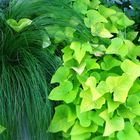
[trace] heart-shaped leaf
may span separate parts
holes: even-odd
[[[20,19],[18,22],[14,19],[9,19],[7,20],[7,24],[14,30],[17,32],[20,32],[21,31],[28,26],[31,25],[32,22],[33,21],[27,18],[22,18],[24,19]]]

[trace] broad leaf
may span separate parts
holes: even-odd
[[[98,10],[100,13],[102,15],[106,18],[111,16],[112,15],[116,14],[116,11],[114,9],[108,8],[102,5],[100,5],[98,9]]]
[[[113,95],[114,97],[113,96],[114,101],[122,102],[123,103],[125,102],[128,95],[128,93],[133,84],[134,81],[133,78],[132,78],[125,74],[121,75],[123,76],[112,76],[108,77],[106,81],[108,87],[109,87],[111,94],[113,91]]]
[[[32,21],[32,20],[25,18],[21,19],[17,22],[15,19],[9,19],[7,20],[7,24],[14,30],[17,32],[20,32],[21,31],[28,26],[31,25]]]
[[[55,108],[55,113],[50,125],[49,130],[51,132],[57,132],[62,131],[67,132],[67,131],[75,122],[76,117],[73,110],[67,105],[63,104],[64,105],[60,105]]]
[[[56,82],[60,83],[64,81],[68,78],[69,73],[70,73],[68,68],[66,67],[62,67],[64,66],[60,67],[57,71],[53,76],[51,82],[52,83],[58,83]]]
[[[66,102],[70,102],[74,100],[77,94],[78,89],[77,91],[77,89],[72,90],[73,88],[73,84],[69,81],[65,81],[63,82],[57,87],[52,90],[49,96],[49,99],[54,100],[64,100]]]
[[[93,100],[93,95],[90,90],[85,90],[87,91],[82,91],[80,95],[82,97],[82,101],[80,107],[81,112],[84,112],[89,111],[93,109],[100,109],[101,108],[104,103],[105,105],[105,98],[104,97],[100,97],[98,100],[94,101]]]
[[[105,27],[103,23],[98,23],[92,26],[91,27],[91,31],[93,36],[98,36],[104,38],[110,38],[114,36],[105,28]]]
[[[122,61],[118,60],[112,56],[110,55],[106,55],[104,58],[102,63],[101,64],[101,68],[104,70],[108,70],[112,69],[112,68],[120,65],[122,63],[120,62]]]
[[[119,131],[124,129],[124,121],[122,117],[118,117],[116,114],[113,118],[110,118],[107,110],[104,111],[99,115],[106,121],[105,128],[103,136],[109,136],[116,131]]]
[[[82,127],[77,120],[71,131],[71,135],[78,135],[83,134],[89,132],[96,132],[98,128],[99,127],[95,124],[92,124],[88,127]]]
[[[105,20],[107,19],[103,17],[98,11],[94,10],[88,10],[87,12],[87,16],[84,20],[87,27],[89,27],[93,26],[98,23],[105,22],[106,23],[109,21]]]
[[[81,62],[84,57],[86,53],[87,52],[91,52],[92,50],[92,48],[89,43],[85,43],[81,44],[80,42],[73,42],[70,46],[71,49],[74,50],[74,55],[75,59],[79,62],[77,63],[81,63]]]
[[[132,123],[131,125],[128,121],[126,124],[125,122],[125,127],[123,131],[118,132],[117,136],[118,140],[132,140],[132,139],[136,140],[140,140],[140,135],[139,134],[132,125]]]
[[[122,70],[133,79],[135,80],[136,78],[140,76],[140,64],[137,64],[130,60],[127,59],[125,60],[124,61],[121,65]]]

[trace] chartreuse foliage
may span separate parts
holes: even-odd
[[[134,21],[130,20],[126,15],[116,8],[108,8],[100,4],[99,0],[88,1],[90,0],[77,0],[74,4],[74,8],[83,16],[84,22],[87,27],[90,31],[92,35],[92,40],[87,42],[80,39],[73,42],[62,50],[63,54],[63,64],[54,75],[51,81],[53,83],[58,83],[58,86],[52,90],[49,96],[49,100],[62,101],[55,109],[55,113],[48,131],[55,132],[62,132],[63,136],[63,139],[69,140],[133,140],[131,139],[140,140],[140,92],[139,94],[140,86],[140,62],[138,61],[140,46],[135,45],[132,41],[136,38],[130,33],[129,26],[134,25]]]

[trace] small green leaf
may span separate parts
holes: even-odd
[[[88,118],[93,121],[93,122],[99,126],[103,126],[104,124],[104,120],[98,115],[101,113],[102,109],[94,111],[93,110],[88,112]],[[85,113],[87,113],[86,111]]]
[[[70,46],[71,49],[74,50],[74,56],[75,58],[78,62],[80,64],[86,53],[87,52],[92,52],[92,48],[89,43],[85,43],[81,44],[80,42],[73,42]]]
[[[5,132],[6,128],[0,125],[0,135],[4,130]]]
[[[100,2],[101,4],[100,0],[93,0],[95,1],[90,1],[90,5],[89,6],[93,9],[98,9]]]
[[[140,135],[139,134],[132,125],[133,124],[131,124],[128,122],[126,122],[125,125],[125,127],[123,131],[118,132],[117,136],[118,140],[132,140],[132,139],[136,140],[140,140]]]
[[[82,13],[83,14],[85,14],[87,12],[88,6],[90,3],[90,1],[88,0],[76,0],[74,4],[74,6],[75,10]]]
[[[137,97],[137,93],[136,95],[130,95],[127,100],[127,106],[132,110],[130,111],[136,115],[140,116],[140,98],[138,95]]]
[[[93,36],[98,36],[104,38],[110,38],[114,36],[105,28],[105,27],[103,23],[98,23],[92,26],[91,27],[91,31]]]
[[[67,102],[73,101],[75,98],[77,94],[77,89],[76,89],[72,91],[73,87],[72,83],[70,81],[67,81],[63,82],[57,87],[52,90],[49,96],[49,99],[52,100],[63,100]]]
[[[127,52],[128,54],[128,48],[124,43],[122,39],[117,37],[117,38],[112,39],[111,41],[111,45],[107,48],[106,53],[107,54],[115,54],[119,55],[123,57],[126,56]]]
[[[66,67],[63,66],[59,68],[53,76],[51,80],[51,83],[58,83],[56,82],[60,83],[66,80],[67,80],[69,73],[69,69]]]
[[[71,47],[68,46],[66,47],[61,51],[64,53],[63,58],[64,63],[72,59],[73,57],[73,50],[69,48]]]
[[[23,31],[22,30],[30,25],[31,25],[32,21],[32,20],[25,18],[21,19],[20,19],[18,23],[15,19],[9,19],[7,20],[7,24],[14,30],[17,32]]]
[[[132,77],[131,78],[135,79],[134,80],[138,77],[140,76],[140,64],[137,64],[133,62],[130,60],[127,59],[125,60],[124,61],[121,65],[121,69],[128,75]]]
[[[93,95],[89,89],[85,91],[83,91],[80,93],[80,97],[82,97],[82,101],[80,107],[81,112],[84,112],[89,111],[93,109],[100,109],[101,108],[104,103],[105,105],[105,98],[104,97],[100,97],[98,100],[94,101],[93,100]]]
[[[85,69],[86,65],[87,64],[83,63],[78,67],[72,67],[72,69],[76,71],[79,75],[81,75]]]
[[[107,99],[108,113],[114,112],[119,106],[121,104],[118,102],[113,101],[111,95],[109,94],[107,98]]]
[[[104,58],[102,63],[101,64],[101,68],[104,70],[108,70],[112,69],[112,68],[120,65],[121,63],[121,61],[116,59],[116,58],[110,55],[106,55]]]
[[[105,20],[107,19],[103,17],[98,11],[94,10],[88,10],[87,13],[87,17],[84,19],[86,26],[90,28],[90,27],[95,25],[95,24],[103,22],[107,23],[109,21]]]
[[[112,33],[117,33],[118,35],[119,32],[116,26],[114,24],[113,25],[111,21],[108,21],[108,23],[105,23],[105,28],[107,29]]]
[[[48,48],[46,47],[50,46],[51,42],[49,36],[45,35],[44,35],[43,39],[43,43],[42,47],[44,48]]]
[[[124,129],[124,124],[125,126],[124,121],[125,120],[121,117],[119,117],[116,115],[112,118],[110,120],[109,115],[107,110],[103,111],[100,115],[100,117],[101,117],[106,121],[105,128],[103,136],[109,136],[116,131],[120,131]]]
[[[77,120],[71,131],[71,135],[78,135],[90,132],[96,132],[98,128],[99,127],[95,124],[92,124],[88,127],[82,127],[79,123]]]
[[[122,102],[123,103],[125,102],[128,95],[128,93],[133,84],[134,80],[132,78],[125,74],[121,75],[123,76],[109,76],[106,80],[107,85],[110,90],[111,93],[114,92],[113,94],[114,98],[114,101]]]
[[[102,5],[100,5],[98,9],[99,13],[105,17],[106,18],[111,16],[112,15],[116,14],[116,11],[114,9],[108,8]]]
[[[137,116],[133,113],[132,112],[130,107],[127,107],[123,105],[120,105],[118,109],[117,110],[118,115],[123,117],[124,118],[128,118],[126,119],[132,120]]]
[[[62,131],[67,132],[69,128],[73,125],[74,125],[76,117],[74,113],[74,110],[71,109],[70,106],[63,104],[64,105],[60,105],[55,108],[55,113],[50,125],[49,130],[51,132],[57,132]]]
[[[135,22],[134,21],[129,19],[124,13],[117,13],[117,15],[119,18],[117,22],[117,24],[125,28],[134,24]]]
[[[94,69],[100,69],[100,65],[96,62],[97,60],[92,58],[88,58],[84,61],[86,61],[86,67],[87,71]]]
[[[129,31],[131,32],[127,32],[126,36],[127,34],[127,39],[132,41],[137,37],[138,33],[139,32],[133,31]]]
[[[80,106],[77,106],[76,108],[77,116],[79,120],[80,125],[83,127],[89,127],[91,125],[91,121],[89,117],[89,112],[82,112],[81,114],[80,110]]]

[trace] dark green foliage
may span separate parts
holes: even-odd
[[[53,139],[52,135],[46,132],[51,119],[52,109],[50,102],[48,100],[48,93],[51,87],[49,83],[52,75],[59,65],[60,64],[56,58],[49,50],[45,51],[42,47],[44,37],[47,33],[44,27],[55,23],[55,19],[54,21],[48,17],[52,13],[48,13],[52,11],[54,5],[48,5],[48,3],[44,1],[29,1],[25,0],[23,1],[13,0],[9,2],[9,6],[3,6],[0,10],[0,109],[0,124],[6,128],[5,132],[0,135],[0,140],[16,140],[27,139],[25,135],[29,135],[31,140],[49,140]],[[9,19],[14,19],[18,21],[23,18],[28,18],[32,20],[32,24],[24,29],[18,33],[13,30],[6,22]]]

